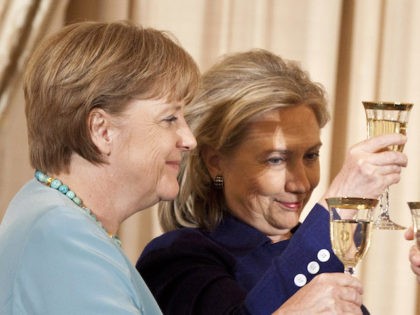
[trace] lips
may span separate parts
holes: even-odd
[[[286,202],[278,200],[274,200],[278,203],[282,205],[282,207],[288,209],[292,211],[296,211],[301,209],[302,207],[302,202]]]

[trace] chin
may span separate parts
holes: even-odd
[[[277,227],[280,228],[292,229],[298,225],[299,221],[299,217],[295,217],[297,218],[285,218],[277,219]]]
[[[166,189],[166,191],[159,194],[160,196],[160,200],[165,201],[169,201],[174,200],[177,196],[179,192],[179,187],[178,184],[175,188],[174,186],[173,189]]]

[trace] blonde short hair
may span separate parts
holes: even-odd
[[[147,99],[165,98],[169,101],[182,101],[186,103],[192,99],[198,85],[199,77],[198,67],[189,54],[167,33],[150,28],[144,28],[122,21],[110,23],[90,22],[76,23],[65,27],[55,34],[45,40],[38,46],[29,59],[24,77],[24,87],[30,156],[30,160],[33,167],[48,173],[55,173],[68,168],[71,155],[75,152],[90,162],[98,164],[103,163],[103,159],[90,137],[86,119],[93,108],[101,108],[114,115],[122,113],[132,98]]]

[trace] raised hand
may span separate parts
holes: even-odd
[[[280,315],[309,314],[313,315],[320,314],[354,314],[352,315],[362,314],[361,308],[362,302],[362,286],[359,280],[355,277],[341,273],[325,273],[319,275],[312,279],[313,280],[303,287],[284,303],[273,315]]]
[[[400,178],[401,169],[407,165],[407,158],[404,153],[395,151],[387,150],[389,146],[406,144],[406,136],[399,134],[388,134],[367,139],[352,146],[348,152],[344,164],[321,200],[320,203],[326,207],[325,198],[330,197],[342,196],[372,198],[378,198],[388,186],[399,182]]]

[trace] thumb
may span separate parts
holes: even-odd
[[[413,240],[414,238],[414,232],[412,227],[410,227],[405,231],[404,236],[406,240]]]

